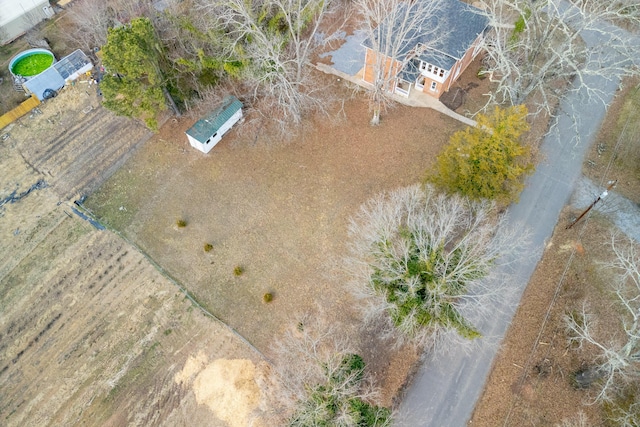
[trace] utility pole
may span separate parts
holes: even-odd
[[[569,229],[584,217],[596,204],[607,196],[609,191],[614,188],[617,182],[617,180],[613,180],[615,181],[610,181],[608,186],[606,190],[601,194],[596,199],[585,211],[566,227],[566,229]]]

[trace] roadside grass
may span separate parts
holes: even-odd
[[[636,79],[636,84],[627,94],[619,116],[615,130],[615,141],[612,139],[611,143],[615,142],[619,145],[620,149],[615,155],[616,166],[621,169],[627,171],[636,178],[640,178],[640,144],[637,143],[637,136],[640,132],[640,79]]]
[[[589,177],[593,182],[606,185],[609,180],[618,180],[614,191],[632,200],[640,200],[640,146],[637,142],[637,136],[640,132],[640,78],[633,78],[624,80],[622,89],[618,94],[618,98],[609,109],[604,122],[598,135],[597,141],[591,149],[588,159],[583,168],[584,175]]]
[[[617,180],[618,184],[613,191],[636,201],[640,196],[640,168],[637,164],[640,160],[640,148],[637,143],[637,136],[640,129],[640,78],[626,80],[618,97],[608,111],[596,140],[591,148],[582,172],[594,182],[604,186],[611,180]],[[584,301],[588,306],[587,311],[595,321],[596,335],[604,343],[609,336],[624,336],[619,317],[626,314],[614,292],[611,280],[611,271],[604,269],[603,264],[615,259],[608,244],[616,228],[604,214],[596,211],[589,216],[588,223],[579,225],[584,227],[582,236],[586,249],[586,254],[575,258],[567,276],[577,278],[572,286],[577,289],[575,295],[569,293],[563,297],[567,300],[565,311],[580,310]],[[614,398],[611,402],[594,405],[595,409],[600,409],[601,421],[593,414],[590,419],[596,426],[600,421],[610,426],[616,407],[628,407],[628,396],[623,394]],[[593,347],[586,346],[578,350],[572,350],[572,372],[578,372],[597,357]],[[590,390],[581,390],[586,400],[591,396]],[[634,392],[633,388],[628,388],[627,392]]]
[[[603,270],[602,263],[613,259],[608,243],[615,228],[606,216],[595,210],[569,230],[565,227],[583,211],[567,205],[562,213],[551,238],[546,244],[543,255],[530,281],[510,327],[483,394],[476,406],[472,420],[473,426],[490,427],[498,425],[569,425],[568,421],[580,411],[588,417],[588,425],[617,425],[606,418],[616,414],[616,407],[627,408],[637,390],[630,389],[617,400],[607,405],[593,404],[594,389],[576,389],[571,382],[577,372],[592,364],[597,355],[596,349],[590,345],[579,346],[568,341],[571,336],[563,319],[567,314],[580,320],[583,303],[587,304],[587,313],[595,320],[594,331],[602,343],[622,335],[620,320],[620,306],[613,292],[611,271]],[[635,91],[640,79],[625,81],[609,109],[594,143],[588,153],[582,168],[583,175],[598,185],[617,178],[618,184],[614,191],[636,201],[640,199],[640,183],[637,166],[640,153],[637,142],[637,131],[629,132],[630,124],[640,121],[640,90]]]
[[[640,129],[640,78],[625,79],[618,99],[607,113],[597,143],[591,148],[590,161],[584,169],[585,174],[595,182],[599,182],[604,185],[611,180],[618,180],[614,191],[632,200],[640,201],[640,145],[637,140]],[[600,329],[610,336],[624,336],[621,326],[621,315],[627,315],[627,311],[620,307],[620,300],[615,296],[610,282],[609,271],[603,271],[599,265],[615,258],[609,249],[601,253],[596,254],[595,267],[599,274],[594,274],[591,285],[597,293],[588,302],[600,308],[593,313]],[[626,388],[610,402],[599,404],[606,423],[613,423],[613,419],[620,414],[618,409],[628,410],[633,402],[639,402],[636,394],[640,389],[632,384]],[[602,231],[595,235],[603,242],[609,242],[611,230],[615,228],[608,220],[598,214],[593,216],[592,220]]]

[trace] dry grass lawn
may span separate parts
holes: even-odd
[[[186,120],[169,123],[126,164],[102,189],[87,200],[87,204],[98,216],[128,236],[194,294],[198,301],[268,355],[272,343],[297,314],[323,306],[336,321],[344,322],[346,333],[358,340],[356,304],[345,286],[340,260],[346,253],[347,220],[364,201],[380,192],[420,181],[453,131],[462,128],[459,123],[429,110],[398,106],[387,113],[380,127],[370,127],[367,104],[363,99],[349,99],[351,92],[343,87],[332,88],[345,98],[342,120],[337,121],[318,116],[308,123],[297,136],[286,142],[274,141],[264,134],[238,133],[242,125],[226,136],[207,156],[189,147],[184,132],[194,121]],[[371,368],[382,380],[388,402],[402,384],[415,357],[403,358],[386,346],[381,345],[375,340],[360,341],[360,350]],[[268,292],[274,294],[273,302],[264,304],[263,295]],[[186,228],[175,225],[179,218],[187,222]],[[244,270],[240,276],[233,274],[238,265]],[[209,253],[203,249],[206,242],[214,247]],[[328,87],[333,77],[322,76]]]
[[[224,427],[230,419],[246,420],[259,403],[255,382],[245,381],[246,387],[233,385],[235,366],[241,366],[249,375],[261,369],[261,357],[222,325],[215,323],[194,308],[168,279],[160,274],[141,253],[110,231],[99,231],[73,213],[75,196],[97,186],[147,136],[147,131],[134,123],[111,115],[80,84],[41,106],[42,114],[27,116],[8,129],[9,137],[0,143],[0,200],[6,201],[13,193],[16,199],[0,206],[0,321],[0,426],[90,425],[210,425]],[[252,397],[241,405],[221,404],[240,395]],[[48,184],[27,194],[27,190],[41,180]],[[215,368],[216,372],[232,372],[212,379],[208,373]]]

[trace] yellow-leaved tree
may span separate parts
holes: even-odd
[[[530,129],[526,120],[527,110],[524,105],[505,108],[496,107],[490,115],[478,115],[477,127],[469,127],[452,135],[449,143],[438,157],[435,173],[428,174],[427,180],[449,193],[459,193],[475,200],[485,199],[494,200],[500,203],[508,203],[517,199],[524,186],[523,177],[534,170],[530,147],[521,143],[521,136]]]

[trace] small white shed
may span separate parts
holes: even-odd
[[[205,118],[201,119],[185,132],[191,146],[207,154],[221,139],[224,134],[237,122],[242,118],[242,104],[235,96],[227,96],[223,101],[222,105]]]

